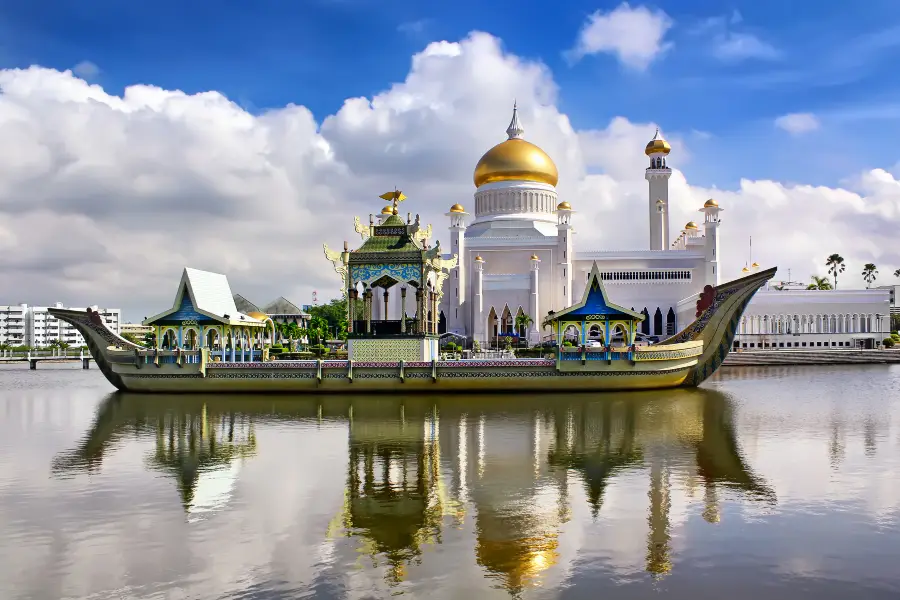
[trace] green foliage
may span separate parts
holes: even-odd
[[[517,358],[542,358],[544,354],[544,350],[538,346],[530,348],[524,349],[518,349],[514,352]]]
[[[890,338],[885,338],[882,342],[885,348],[890,348],[894,347],[895,343],[894,339]]]
[[[142,338],[138,337],[137,335],[125,332],[121,334],[122,338],[136,345],[145,346],[146,336]]]
[[[566,347],[570,347],[574,346],[573,342],[570,340],[564,340],[562,344],[562,346]]]
[[[476,354],[477,353],[481,352],[481,347],[479,342],[477,341],[473,341],[473,350]]]
[[[812,283],[807,286],[806,290],[832,290],[833,288],[831,283],[828,277],[819,277],[815,275],[811,276]]]
[[[339,339],[346,339],[347,335],[348,324],[347,320],[348,312],[347,301],[343,299],[333,299],[328,303],[323,305],[311,307],[309,311],[313,320],[317,318],[320,319],[319,323],[324,333],[324,339],[328,339],[332,336],[337,335]],[[357,311],[358,313],[362,303],[358,301]]]

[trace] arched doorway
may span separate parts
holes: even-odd
[[[648,310],[646,307],[640,312],[644,315],[644,319],[641,324],[641,332],[648,336],[651,332],[650,330],[651,324],[650,315]]]
[[[220,343],[218,330],[213,328],[208,330],[206,334],[206,346],[210,349],[218,349]]]
[[[653,334],[657,335],[661,335],[664,333],[663,324],[663,316],[661,311],[659,307],[655,310],[653,322],[654,320]]]
[[[440,311],[439,317],[438,330],[438,334],[443,334],[447,332],[447,320],[445,315],[443,311]]]
[[[190,328],[183,331],[183,348],[191,350],[196,350],[198,346],[198,334],[196,330],[192,328]]]
[[[167,329],[164,334],[161,346],[163,349],[170,350],[175,349],[177,345],[177,337],[175,331],[172,329]]]

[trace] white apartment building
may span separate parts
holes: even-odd
[[[45,347],[56,341],[65,343],[72,347],[84,346],[85,340],[76,329],[67,323],[57,319],[47,312],[49,308],[68,308],[58,302],[53,306],[30,306],[23,304],[16,306],[0,306],[0,342],[14,346],[25,345],[37,348]],[[92,310],[97,311],[108,327],[116,333],[120,333],[121,309],[109,309],[92,306]],[[83,312],[87,308],[71,308],[69,309]]]
[[[0,306],[0,344],[7,344],[12,346],[16,346],[25,344],[29,307],[25,304]]]

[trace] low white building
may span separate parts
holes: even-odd
[[[67,323],[57,319],[48,313],[48,308],[67,308],[58,302],[53,306],[30,306],[26,304],[15,306],[0,306],[0,342],[14,346],[25,345],[37,348],[45,347],[57,341],[76,347],[85,345],[84,339],[76,329]],[[116,333],[120,333],[121,309],[109,309],[92,306],[91,309],[97,311],[110,329]],[[86,307],[68,309],[82,312],[86,311]]]
[[[889,289],[823,290],[776,290],[772,288],[758,291],[747,307],[740,322],[732,349],[741,350],[795,348],[875,348],[889,335],[891,302]]]

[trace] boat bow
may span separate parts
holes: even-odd
[[[682,385],[687,386],[697,386],[714,373],[722,363],[730,350],[741,318],[746,307],[756,292],[760,288],[775,275],[778,268],[774,267],[726,283],[715,287],[707,286],[699,296],[697,302],[697,318],[682,331],[658,343],[653,347],[660,349],[665,346],[699,340],[703,341],[703,352]]]
[[[100,315],[88,307],[84,312],[74,310],[57,308],[49,308],[48,313],[59,319],[71,324],[84,338],[89,351],[98,367],[111,384],[121,391],[127,389],[120,375],[114,371],[111,365],[111,359],[110,350],[142,350],[142,347],[125,339],[108,328]]]

